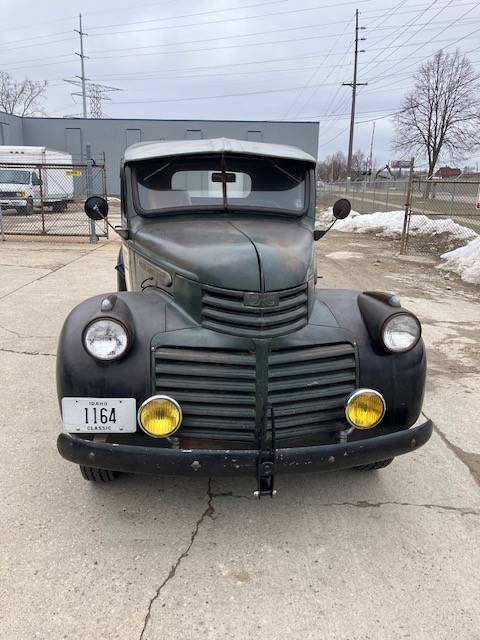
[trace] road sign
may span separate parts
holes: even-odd
[[[65,173],[66,176],[74,177],[78,177],[82,176],[82,171],[78,170],[66,170]]]
[[[394,160],[390,162],[390,167],[394,169],[410,168],[411,162],[410,160]]]

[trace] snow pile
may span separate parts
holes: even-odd
[[[460,276],[464,281],[475,284],[480,284],[480,235],[467,244],[467,245],[441,255],[441,259],[446,263],[440,266],[441,269],[452,271]]]
[[[369,214],[361,214],[352,210],[348,218],[336,222],[334,229],[337,231],[353,233],[374,233],[379,236],[386,237],[396,237],[401,235],[403,227],[405,215],[404,211],[376,212]],[[433,219],[423,215],[412,215],[410,221],[410,236],[436,236],[444,234],[454,240],[469,240],[478,236],[472,229],[462,226],[450,219]],[[332,219],[332,212],[331,208],[320,214],[318,226],[322,228],[325,224],[326,219]]]

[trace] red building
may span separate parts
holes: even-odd
[[[460,176],[462,172],[461,169],[456,168],[452,168],[447,166],[446,167],[442,167],[435,173],[435,177],[445,179],[451,179]]]

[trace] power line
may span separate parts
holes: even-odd
[[[3,33],[9,33],[18,31],[29,30],[28,40],[40,38],[48,38],[57,35],[68,34],[70,31],[66,31],[37,35],[31,35],[31,27],[35,27],[44,24],[49,24],[55,22],[71,20],[72,16],[70,17],[55,19],[33,24],[20,28],[14,28],[11,26],[4,31],[0,31],[0,35]],[[131,6],[119,9],[112,9],[96,12],[82,13],[83,17],[107,13],[110,15],[114,13],[131,10]],[[19,43],[25,43],[25,38],[24,37],[14,40],[4,41],[1,46]],[[169,29],[178,28],[186,26],[193,26],[195,27],[202,26],[196,23],[185,25],[169,25],[165,27]],[[456,7],[472,5],[472,1],[464,2],[456,0]],[[407,15],[413,13],[417,13],[418,9],[414,11],[411,10],[400,12],[396,15]],[[344,24],[349,22],[345,20],[335,22],[325,23],[321,26],[326,26],[326,24]],[[369,11],[367,8],[363,15],[367,15],[378,13],[378,10]],[[386,11],[382,10],[380,16],[392,14],[392,10]],[[177,3],[179,0],[168,0],[161,5],[173,3]],[[142,5],[142,7],[152,5],[159,6],[157,2]],[[96,33],[96,37],[103,35],[114,35],[107,32],[103,34]],[[204,22],[205,25],[211,24],[211,22]],[[250,16],[253,18],[261,16]],[[36,45],[27,45],[31,47]],[[234,33],[231,37],[235,37]],[[274,14],[266,14],[269,15],[276,15]]]
[[[325,68],[320,62],[309,77],[299,95],[295,97],[294,101],[286,112],[285,119],[287,118],[294,105],[296,104],[297,100],[301,100],[307,88],[316,76],[321,67]],[[305,106],[316,92],[316,89],[305,102],[305,101],[298,106],[294,114],[295,117]],[[334,65],[330,72],[324,77],[323,82],[327,82],[332,75],[335,69],[339,65]],[[334,42],[328,53],[323,59],[325,62],[331,54],[338,43]],[[346,24],[344,31],[340,34],[340,38],[344,36],[351,23],[351,21]],[[351,43],[350,45],[341,61],[345,60],[351,47]]]
[[[372,25],[378,30],[385,23],[386,19],[390,18],[392,14],[398,13],[401,8],[409,0],[403,0],[403,2],[396,7],[392,12],[390,11],[386,13],[387,17],[382,21],[385,16],[385,14],[381,14],[377,18]],[[342,85],[339,84],[337,91],[333,97],[329,102],[327,108],[327,113],[330,113],[330,109],[334,107],[333,106],[340,92]],[[303,108],[305,108],[310,101],[317,92],[316,89],[311,95],[305,104],[304,102]],[[343,62],[345,60],[353,44],[353,41],[342,61]],[[343,105],[345,100],[343,97],[340,101],[343,108]],[[343,66],[341,63],[339,66]],[[328,77],[330,77],[330,73]]]
[[[100,30],[106,28],[110,29],[112,28],[126,26],[132,26],[145,24],[149,24],[155,22],[162,22],[170,20],[175,20],[179,19],[220,13],[230,11],[242,10],[248,8],[256,7],[274,4],[283,4],[288,0],[269,0],[265,2],[258,2],[246,5],[234,7],[230,7],[225,9],[216,9],[191,13],[169,16],[138,21],[130,21],[125,23],[101,25],[97,27],[92,27],[91,30],[94,31]],[[238,18],[236,17],[229,20],[235,20]]]
[[[428,41],[422,44],[413,51],[411,55],[413,55],[420,50],[425,46],[435,41],[436,37],[452,27],[460,21],[464,17],[480,5],[480,2],[476,2],[476,4],[457,18],[446,27],[436,34]],[[480,29],[475,29],[475,30],[461,37],[454,40],[453,42],[449,40],[451,46],[452,44],[456,44],[478,33]],[[402,69],[398,70],[401,72],[414,66],[419,63],[414,63],[408,65]],[[431,55],[424,57],[424,59],[428,59]],[[377,75],[377,78],[373,78],[372,82],[379,77]]]
[[[155,31],[163,29],[170,29],[193,26],[197,28],[205,25],[218,24],[227,22],[247,20],[273,16],[298,14],[310,11],[317,11],[332,8],[337,8],[348,5],[370,2],[372,0],[350,0],[340,3],[325,5],[321,7],[313,7],[274,12],[260,14],[256,14],[249,16],[237,16],[234,18],[228,18],[217,20],[190,23],[179,25],[169,25],[153,27],[146,29],[134,29],[110,32],[108,31],[95,35],[113,35],[129,33],[139,33],[149,31]]]

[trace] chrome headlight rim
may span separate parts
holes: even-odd
[[[386,318],[381,327],[380,335],[382,344],[387,351],[394,354],[399,353],[405,353],[415,348],[419,342],[422,336],[422,330],[421,323],[415,315],[406,311],[401,311],[392,315],[391,315]],[[412,344],[405,348],[393,348],[386,343],[385,338],[385,332],[388,325],[391,321],[399,317],[406,317],[414,321],[417,327],[417,334],[416,338]]]
[[[88,322],[83,331],[82,336],[82,345],[87,354],[99,363],[106,363],[106,364],[117,361],[125,357],[130,350],[132,343],[132,333],[124,322],[116,317],[108,316],[99,316]],[[122,352],[112,357],[101,357],[89,350],[87,346],[86,339],[87,333],[94,324],[104,321],[108,321],[120,326],[125,333],[127,338],[126,345]]]
[[[345,402],[345,418],[350,426],[358,430],[362,431],[366,431],[379,425],[384,418],[386,413],[387,408],[385,399],[382,394],[378,391],[374,389],[368,388],[358,388],[351,392],[347,398]],[[360,427],[352,422],[349,417],[347,409],[352,401],[357,397],[364,394],[370,394],[376,396],[381,402],[383,407],[383,411],[381,417],[373,424],[367,428]]]
[[[157,394],[147,398],[139,407],[137,413],[137,422],[143,432],[149,436],[158,439],[164,439],[172,437],[178,430],[182,424],[183,420],[183,412],[181,407],[179,403],[173,397],[162,394]],[[166,400],[170,402],[175,405],[179,413],[180,418],[177,426],[174,431],[170,432],[167,436],[163,435],[157,435],[153,434],[145,429],[142,423],[141,418],[141,413],[143,408],[150,403],[156,400]]]

